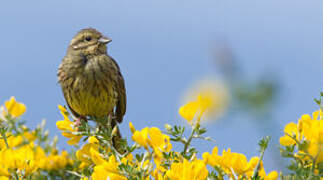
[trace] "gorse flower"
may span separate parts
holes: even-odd
[[[212,108],[213,104],[213,100],[209,94],[199,94],[196,101],[193,101],[189,102],[181,107],[180,106],[179,113],[184,119],[185,119],[192,125],[195,123],[199,125],[202,117],[208,110]],[[196,118],[196,122],[191,121],[195,118]]]
[[[143,129],[140,131],[134,129],[134,127],[131,122],[129,124],[130,128],[133,132],[132,139],[141,146],[147,149],[150,147],[156,151],[154,152],[159,152],[164,151],[168,152],[172,149],[172,145],[170,142],[170,138],[168,135],[162,134],[161,130],[156,127],[149,128],[147,127]]]
[[[44,131],[43,129],[45,122],[38,126],[35,130],[31,130],[26,127],[23,122],[20,122],[18,118],[26,111],[25,105],[16,101],[14,97],[11,97],[11,99],[5,102],[5,106],[1,106],[0,111],[2,123],[0,129],[1,133],[0,144],[0,179],[34,179],[35,175],[41,179],[43,175],[39,172],[46,172],[47,174],[54,171],[59,172],[73,164],[73,161],[67,151],[62,151],[60,155],[55,146],[56,145],[55,140],[50,143],[48,137],[48,132]]]
[[[74,128],[74,124],[71,120],[70,122],[69,115],[67,111],[63,106],[59,105],[58,107],[60,110],[60,111],[64,118],[65,119],[61,121],[57,121],[56,124],[57,128],[63,131],[62,134],[65,138],[66,137],[71,139],[67,142],[69,145],[73,145],[76,144],[81,140],[82,136],[80,135],[76,135],[77,131],[75,127]]]
[[[249,178],[251,178],[258,162],[260,158],[256,157],[252,157],[249,162],[245,155],[240,153],[231,152],[231,151],[230,147],[228,150],[223,150],[222,155],[218,155],[218,148],[214,147],[211,155],[209,152],[203,153],[203,158],[204,162],[212,166],[213,167],[217,166],[216,167],[220,168],[227,174],[232,178],[237,177],[241,178],[245,176]],[[268,177],[267,177],[261,161],[261,163],[260,169],[259,173],[262,178],[267,179],[276,179],[278,178],[278,173],[274,171],[270,173],[269,173]],[[277,176],[273,176],[276,174]]]
[[[100,159],[100,163],[98,164],[94,167],[94,171],[92,175],[92,179],[95,180],[104,180],[108,179],[113,180],[127,180],[127,178],[121,174],[120,173],[118,168],[119,164],[119,163],[114,155],[110,156],[108,161],[104,160],[105,159]]]
[[[10,100],[6,101],[5,104],[5,108],[6,108],[4,112],[1,112],[5,114],[9,114],[14,118],[18,117],[25,113],[26,109],[26,107],[23,103],[17,102],[15,98],[13,97],[11,97]]]
[[[298,148],[298,152],[295,154],[300,158],[307,161],[309,156],[312,161],[314,160],[316,164],[323,162],[323,119],[322,119],[323,112],[320,110],[313,113],[312,118],[310,115],[306,114],[299,119],[297,124],[293,122],[286,125],[284,131],[285,135],[279,139],[281,145],[286,146],[291,146],[296,145]]]
[[[77,159],[81,161],[81,164],[79,166],[80,169],[82,169],[92,164],[93,163],[91,157],[91,152],[100,150],[99,149],[99,147],[98,140],[94,137],[90,137],[88,141],[90,143],[83,145],[81,149],[77,150],[75,154]]]
[[[5,164],[8,169],[17,170],[24,173],[24,175],[28,175],[34,172],[39,168],[36,162],[37,159],[35,159],[36,157],[35,151],[33,151],[34,145],[32,144],[28,144],[16,149],[2,149],[0,152],[1,161],[0,164]]]
[[[73,145],[78,143],[82,138],[87,139],[86,143],[79,147],[73,146],[77,151],[59,151],[56,146],[57,139],[49,140],[48,131],[44,131],[44,122],[32,130],[27,128],[19,118],[25,111],[26,107],[12,98],[0,108],[0,117],[1,121],[0,132],[0,180],[19,179],[53,179],[112,180],[141,179],[146,180],[150,179],[165,180],[193,180],[216,179],[255,179],[274,180],[278,179],[278,171],[266,172],[263,165],[263,154],[269,142],[269,138],[261,140],[259,144],[261,150],[259,157],[253,157],[249,159],[243,153],[231,152],[230,148],[223,150],[221,155],[216,145],[213,149],[212,153],[206,152],[202,154],[202,159],[198,159],[199,153],[196,148],[192,147],[191,142],[197,139],[210,141],[211,137],[205,137],[206,130],[200,123],[211,112],[221,107],[214,102],[222,102],[214,97],[213,92],[201,91],[195,98],[180,108],[179,112],[192,126],[189,133],[185,132],[186,127],[165,125],[165,133],[156,127],[146,127],[140,130],[136,130],[133,124],[129,122],[129,127],[132,134],[133,145],[125,145],[125,151],[121,153],[111,146],[114,130],[104,129],[87,124],[78,129],[74,127],[74,120],[70,117],[68,111],[62,106],[58,106],[64,119],[56,123],[57,127],[62,131],[62,135],[69,138],[68,144]],[[292,179],[301,179],[320,178],[323,173],[321,168],[323,161],[322,153],[323,131],[322,110],[313,112],[313,116],[303,115],[297,123],[288,123],[284,130],[285,135],[280,138],[280,144],[286,149],[281,149],[283,156],[295,158],[290,165],[290,169],[294,174],[285,177]],[[183,146],[175,146],[174,143],[178,143]],[[187,138],[186,134],[191,134]]]
[[[204,180],[206,179],[208,175],[208,171],[205,164],[202,160],[195,159],[192,161],[191,162],[185,159],[184,158],[183,162],[173,163],[170,168],[170,169],[166,171],[166,177],[172,180]]]
[[[24,137],[19,135],[20,136],[14,136],[14,135],[10,133],[6,133],[7,140],[6,140],[8,144],[9,149],[10,148],[13,148],[18,146],[22,144],[24,139]],[[7,146],[5,141],[2,137],[2,139],[0,139],[0,148],[3,149],[7,147],[5,146]]]
[[[66,166],[71,165],[74,163],[72,159],[69,156],[68,152],[66,151],[62,151],[61,154],[57,154],[57,151],[52,152],[50,155],[46,156],[42,149],[40,148],[38,151],[38,153],[43,153],[38,163],[39,167],[39,168],[50,171],[55,170],[64,169]]]
[[[17,171],[17,173],[24,177],[30,175],[34,173],[39,169],[47,170],[49,171],[54,170],[58,170],[64,168],[68,165],[74,164],[73,162],[69,157],[68,153],[66,151],[62,151],[60,155],[54,153],[47,156],[43,148],[37,146],[33,142],[23,145],[17,145],[15,148],[13,145],[10,149],[5,148],[1,148],[0,153],[0,163],[2,166],[3,173],[1,175],[5,175],[9,176],[9,171]]]
[[[140,131],[136,130],[131,122],[129,124],[130,129],[133,133],[132,139],[138,144],[143,147],[148,151],[149,151],[149,146],[153,151],[153,157],[156,167],[160,172],[164,172],[166,170],[160,165],[165,162],[165,160],[163,156],[163,153],[167,153],[168,151],[169,153],[172,148],[172,144],[170,142],[170,138],[169,136],[162,133],[161,130],[156,127],[149,128],[147,127],[143,129]]]
[[[179,108],[179,114],[185,119],[192,125],[195,123],[199,124],[203,116],[208,117],[217,117],[223,113],[227,106],[228,100],[228,94],[224,84],[218,82],[207,80],[209,81],[203,81],[199,83],[196,87],[191,88],[190,92],[187,99],[189,99],[188,103]],[[195,121],[192,120],[195,119]]]

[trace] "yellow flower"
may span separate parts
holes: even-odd
[[[99,143],[99,142],[95,136],[91,136],[91,138],[90,136],[88,140],[89,142],[89,143],[93,144],[98,143]]]
[[[197,118],[196,123],[200,123],[201,118],[206,110],[210,107],[212,103],[210,97],[207,96],[202,94],[199,94],[196,101],[190,102],[183,106],[179,108],[179,114],[185,119],[192,125],[193,124],[192,121],[194,118],[195,117]]]
[[[312,118],[309,114],[302,115],[297,124],[292,122],[286,125],[284,131],[285,135],[284,136],[280,138],[280,144],[284,146],[297,145],[299,144],[295,142],[297,141],[301,143],[302,141],[306,141],[308,145],[306,149],[299,150],[299,152],[297,152],[295,156],[301,158],[303,157],[298,155],[305,152],[309,154],[312,158],[312,159],[316,159],[316,163],[318,163],[323,162],[323,120],[321,119],[323,112],[320,110],[313,113]],[[294,137],[295,139],[291,138]]]
[[[245,175],[250,178],[251,177],[253,173],[255,168],[259,161],[259,157],[252,157],[248,163],[248,161],[245,155],[240,153],[231,152],[231,149],[225,150],[223,150],[222,155],[222,156],[218,154],[218,148],[216,147],[215,146],[211,154],[207,152],[202,155],[204,162],[212,166],[212,167],[216,166],[221,168],[228,176],[232,178],[235,176],[242,177]],[[266,178],[267,177],[261,161],[260,167],[260,171],[259,175],[264,178]],[[274,174],[269,174],[271,175],[267,178],[272,178],[273,180]]]
[[[34,139],[35,141],[37,137],[35,136],[35,132],[33,132],[25,131],[22,136],[24,136],[22,137],[30,142],[34,141]]]
[[[9,132],[7,133],[6,134],[7,140],[9,148],[13,148],[18,146],[22,144],[23,142],[23,137],[20,135],[15,136]],[[5,142],[3,138],[1,138],[0,141],[0,149],[5,148],[6,148],[6,146]]]
[[[164,161],[162,152],[168,152],[171,150],[172,146],[172,145],[170,142],[170,137],[166,135],[162,134],[162,133],[158,128],[154,127],[153,127],[149,129],[149,134],[150,138],[148,142],[149,142],[149,145],[153,148],[154,152],[154,161],[158,169],[162,168],[160,167],[161,163]]]
[[[194,123],[198,124],[203,116],[212,117],[218,116],[222,114],[227,107],[228,97],[227,89],[223,83],[215,83],[214,81],[206,80],[208,81],[203,81],[197,84],[195,87],[191,88],[191,91],[186,99],[189,99],[188,103],[179,108],[179,114],[185,119],[190,123],[188,124],[194,125]],[[193,122],[193,118],[196,118],[196,122]]]
[[[232,153],[230,148],[226,151],[224,150],[222,154],[221,165],[227,173],[233,176],[232,173],[232,169],[236,175],[244,175],[246,172],[246,167],[248,166],[248,162],[246,156],[240,153]]]
[[[16,101],[14,97],[11,97],[10,100],[9,100],[5,102],[5,106],[7,111],[11,116],[15,118],[16,117],[18,117],[25,113],[26,109],[26,106],[22,103]]]
[[[166,173],[166,177],[173,180],[204,180],[206,179],[208,175],[208,171],[204,162],[201,160],[194,159],[192,162],[187,161],[189,160],[184,159],[183,162],[177,163],[173,163],[170,168]]]
[[[179,108],[179,114],[191,124],[191,122],[195,116],[199,108],[199,106],[198,102],[196,102],[192,101],[194,102],[189,102],[183,106]]]
[[[127,156],[122,158],[121,161],[122,163],[127,164],[128,163],[129,164],[133,164],[133,160],[134,160],[133,156],[130,152]]]
[[[135,126],[131,123],[133,122],[129,122],[129,127],[132,133],[133,133],[137,130],[133,127]]]
[[[5,164],[1,164],[0,167],[0,177],[9,177],[10,175],[9,170],[8,172],[8,167],[5,166]]]
[[[156,127],[153,127],[149,129],[149,135],[150,139],[149,140],[149,144],[152,148],[161,150],[169,152],[171,150],[172,146],[170,142],[170,137],[168,135],[162,134],[161,130]]]
[[[266,180],[274,180],[278,179],[278,172],[276,171],[272,171],[263,179]]]
[[[157,168],[152,172],[151,171],[151,176],[156,180],[165,180],[163,179],[167,180],[167,179],[162,172],[161,174]]]
[[[81,161],[79,168],[82,169],[92,164],[93,157],[94,158],[96,158],[95,160],[97,159],[97,156],[95,156],[94,151],[98,151],[99,147],[99,144],[97,144],[97,139],[95,137],[91,137],[88,139],[89,143],[84,145],[83,146],[82,148],[76,151],[76,158]],[[99,162],[97,161],[95,161],[95,162]]]
[[[156,127],[149,128],[147,127],[141,130],[142,131],[135,130],[135,129],[131,122],[131,128],[132,128],[134,132],[132,137],[133,141],[134,141],[144,148],[148,149],[148,145],[156,151],[165,151],[169,152],[171,150],[172,146],[172,145],[170,142],[170,137],[164,134]]]
[[[155,164],[158,169],[164,169],[160,166],[164,160],[163,157],[163,152],[168,152],[172,149],[172,145],[170,142],[170,137],[164,134],[162,134],[161,130],[156,127],[149,128],[147,127],[139,131],[135,129],[132,123],[129,123],[130,129],[134,132],[132,138],[136,143],[148,150],[150,146],[153,150],[153,156]]]
[[[202,156],[205,163],[211,165],[211,166],[215,166],[219,164],[221,159],[219,158],[221,158],[218,154],[218,148],[215,146],[212,151],[212,154],[211,154],[208,152],[203,153],[203,155]]]
[[[73,162],[73,160],[68,157],[68,152],[66,151],[62,151],[60,155],[56,153],[56,151],[53,152],[53,153],[46,157],[46,156],[39,158],[39,160],[38,164],[41,169],[48,170],[48,171],[55,170],[64,169],[67,165],[71,165]],[[42,151],[44,150],[39,150]]]
[[[67,111],[63,106],[60,105],[58,106],[64,118],[65,119],[61,121],[57,121],[56,124],[57,128],[63,131],[62,134],[65,138],[66,137],[71,139],[67,142],[69,145],[73,145],[79,143],[79,142],[82,137],[81,135],[76,135],[77,131],[74,127],[74,123],[69,119]]]
[[[146,148],[147,150],[148,148],[148,136],[149,128],[147,127],[141,130],[142,131],[138,131],[136,130],[133,134],[132,139],[141,146]]]
[[[119,164],[114,155],[113,155],[111,156],[110,156],[108,161],[104,160],[100,165],[96,165],[94,168],[94,172],[92,174],[92,179],[95,180],[108,180],[106,179],[115,180],[125,180],[127,179],[125,176],[121,175],[118,169]]]
[[[299,134],[297,130],[297,124],[296,124],[292,122],[293,123],[290,123],[285,126],[284,133],[289,135],[286,135],[280,138],[280,144],[284,146],[288,146],[296,144],[296,142],[293,138],[289,137],[295,135],[295,137],[299,139]]]
[[[34,151],[33,152],[34,145],[31,143],[32,144],[28,144],[16,149],[4,149],[0,151],[0,164],[2,164],[6,166],[6,168],[14,170],[19,170],[19,172],[24,172],[25,175],[29,175],[35,172],[39,168],[35,159],[36,155]]]
[[[91,160],[92,160],[94,164],[99,165],[103,164],[105,160],[103,158],[99,152],[100,151],[93,149],[95,148],[91,148],[90,150]]]

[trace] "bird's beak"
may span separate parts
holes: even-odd
[[[103,37],[99,38],[98,42],[105,44],[107,44],[113,40],[104,36],[101,36]]]

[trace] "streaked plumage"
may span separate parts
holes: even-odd
[[[58,72],[58,80],[62,88],[63,93],[69,107],[75,116],[79,118],[90,116],[98,118],[102,118],[111,115],[114,119],[113,124],[122,122],[126,109],[126,93],[124,81],[118,65],[107,53],[107,49],[106,44],[112,40],[105,37],[95,29],[89,28],[88,29],[84,29],[77,33],[71,41],[68,48],[67,53],[59,67]]]

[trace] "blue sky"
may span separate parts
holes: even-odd
[[[317,108],[313,102],[313,98],[317,97],[322,90],[323,42],[323,1],[315,0],[309,2],[290,0],[281,1],[277,0],[266,1],[248,0],[243,1],[223,0],[206,0],[202,1],[184,0],[171,1],[125,0],[112,1],[102,0],[84,1],[86,0],[54,1],[3,1],[0,7],[0,32],[2,36],[0,46],[0,75],[1,79],[0,100],[2,102],[12,96],[25,103],[28,109],[24,117],[30,127],[35,127],[43,118],[47,119],[47,126],[53,135],[59,134],[54,123],[61,118],[57,108],[57,104],[65,104],[56,76],[57,67],[65,54],[68,43],[78,30],[88,27],[94,27],[114,40],[109,46],[109,54],[117,60],[125,77],[128,96],[128,109],[125,121],[121,126],[124,136],[130,138],[127,121],[132,121],[138,129],[147,126],[163,127],[165,123],[176,124],[183,123],[177,112],[183,92],[197,79],[215,74],[212,52],[213,43],[219,39],[224,39],[230,46],[246,76],[252,79],[265,72],[270,72],[280,80],[281,90],[279,95],[280,99],[275,105],[272,117],[282,128],[287,122],[296,121],[303,113],[311,113]],[[257,141],[265,132],[270,134],[271,130],[261,131],[254,131],[255,126],[248,116],[231,116],[227,113],[227,117],[218,123],[208,126],[209,135],[215,138],[220,149],[231,147],[233,151],[247,154],[249,159],[252,155],[257,155]],[[273,169],[275,164],[269,154],[264,161],[268,169]],[[203,151],[211,151],[212,146],[198,143]],[[68,144],[61,138],[60,143],[61,148],[65,148]],[[276,148],[278,139],[272,139],[272,148]]]

